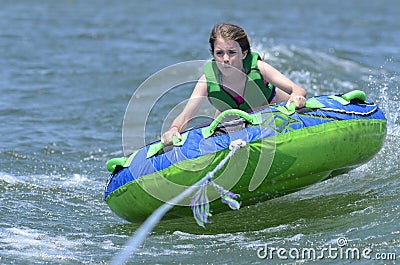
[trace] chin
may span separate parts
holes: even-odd
[[[223,67],[223,69],[220,69],[223,74],[228,75],[233,75],[241,73],[241,71],[237,68],[231,65],[229,66]]]

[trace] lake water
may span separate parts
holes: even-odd
[[[220,22],[230,22],[242,26],[250,36],[254,49],[262,52],[267,61],[308,90],[308,96],[345,92],[359,88],[382,108],[388,119],[388,133],[384,147],[373,160],[355,170],[299,192],[239,210],[212,216],[213,223],[202,229],[190,218],[161,221],[130,263],[135,264],[294,264],[295,258],[281,259],[275,251],[273,256],[261,260],[256,253],[263,247],[291,249],[335,247],[338,239],[347,240],[347,245],[362,250],[370,247],[373,259],[332,258],[296,260],[298,264],[395,264],[392,253],[400,261],[400,209],[399,205],[400,183],[400,105],[399,101],[400,61],[400,1],[369,1],[288,1],[127,1],[91,1],[63,0],[59,1],[1,0],[0,5],[0,136],[0,264],[107,264],[121,249],[140,224],[127,223],[110,211],[103,199],[103,188],[108,176],[104,163],[111,158],[123,155],[121,135],[125,110],[136,89],[151,75],[168,66],[185,61],[210,59],[208,37],[213,25]],[[190,95],[190,88],[168,97],[157,105],[161,112],[167,112]],[[163,121],[154,117],[147,133],[151,139],[159,138]],[[150,104],[145,97],[136,108],[140,109]],[[157,87],[152,87],[146,93],[158,93]]]

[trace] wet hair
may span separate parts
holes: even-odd
[[[244,51],[250,52],[250,42],[248,37],[244,30],[240,27],[232,24],[226,23],[223,23],[215,25],[211,32],[209,40],[210,46],[210,50],[213,55],[214,51],[214,45],[217,38],[221,38],[225,40],[230,40],[237,41],[240,46],[242,50],[242,52],[246,52]]]

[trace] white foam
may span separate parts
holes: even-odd
[[[64,187],[73,187],[81,185],[84,185],[90,182],[90,179],[86,176],[79,174],[75,173],[71,176],[69,176],[61,178],[63,188]]]
[[[6,228],[4,231],[5,238],[4,236],[1,240],[3,244],[4,243],[16,249],[50,249],[60,249],[64,250],[68,248],[75,247],[80,244],[76,241],[72,241],[67,239],[63,236],[52,237],[43,232],[34,229],[26,228],[14,228]]]
[[[291,237],[287,238],[286,239],[286,240],[292,242],[296,242],[300,241],[301,238],[304,237],[304,234],[300,234],[302,233],[298,234],[297,234]]]
[[[12,255],[17,257],[21,257],[25,259],[34,257],[37,258],[41,258],[47,260],[69,260],[74,259],[73,250],[76,249],[82,245],[79,241],[73,240],[69,240],[63,236],[50,236],[46,233],[39,230],[27,228],[19,228],[16,227],[12,228],[5,228],[0,234],[0,243],[2,244],[5,255]]]
[[[19,180],[15,177],[6,173],[2,172],[0,172],[0,181],[3,181],[7,183],[8,184],[9,184],[13,185],[22,181]]]

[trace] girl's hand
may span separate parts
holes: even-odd
[[[181,140],[182,139],[181,134],[180,134],[177,126],[171,126],[169,130],[163,134],[161,138],[161,142],[164,146],[172,144],[173,137],[175,137],[179,140]]]
[[[291,94],[289,100],[287,102],[286,107],[288,108],[291,102],[294,102],[296,106],[296,108],[300,108],[304,107],[306,100],[307,99],[303,96],[295,94]]]

